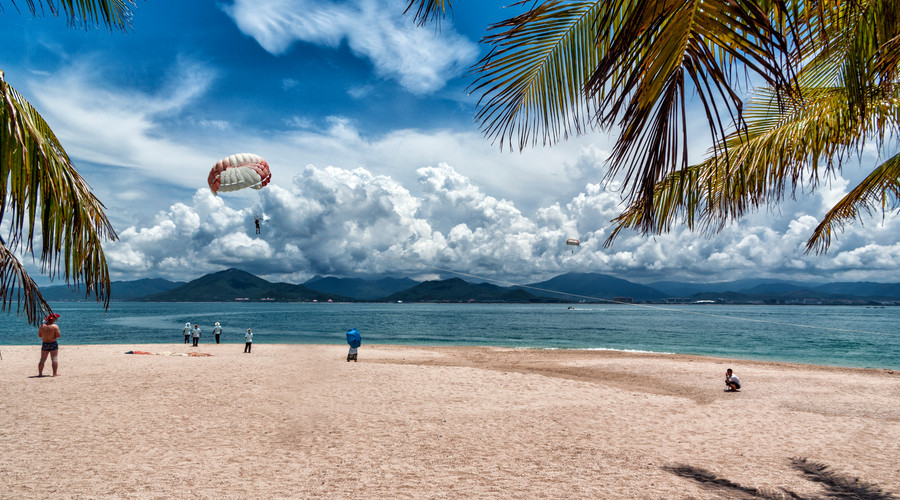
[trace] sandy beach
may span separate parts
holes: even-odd
[[[36,378],[40,346],[2,346],[0,366],[0,498],[742,498],[821,497],[845,487],[891,499],[900,489],[900,373],[682,356],[600,351],[511,350],[499,348],[362,346],[358,363],[345,363],[346,346],[255,344],[253,354],[242,354],[243,344],[203,344],[194,349],[184,344],[60,346],[60,377]],[[739,393],[724,393],[723,374],[730,366],[745,384]],[[131,350],[165,353],[204,352],[211,357],[124,354]]]

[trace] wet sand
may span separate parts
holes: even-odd
[[[738,498],[821,497],[838,488],[900,493],[900,373],[684,356],[598,351],[519,350],[471,347],[362,346],[358,363],[345,363],[346,346],[254,344],[253,354],[242,354],[243,344],[60,346],[60,377],[36,378],[40,346],[0,346],[0,498]],[[739,393],[724,393],[724,371],[730,366],[745,384]],[[131,351],[213,354],[208,357],[124,354]]]

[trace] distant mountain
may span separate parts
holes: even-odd
[[[317,276],[304,283],[306,287],[317,291],[345,296],[360,300],[375,300],[408,289],[420,283],[408,278],[384,278],[376,280],[371,280],[352,278],[342,278]]]
[[[528,285],[523,288],[533,294],[545,297],[552,297],[560,300],[571,301],[598,299],[610,300],[616,297],[629,297],[641,301],[660,300],[665,298],[669,295],[654,288],[606,275],[591,273],[568,273],[545,281]]]
[[[171,302],[228,302],[244,299],[251,301],[269,300],[276,301],[326,301],[330,299],[334,301],[352,301],[353,299],[334,294],[323,293],[300,285],[281,283],[272,283],[246,272],[234,268],[219,272],[209,274],[170,290],[142,297],[137,300],[144,301]]]
[[[674,297],[684,297],[700,293],[730,292],[739,293],[754,293],[749,290],[758,289],[762,293],[768,291],[778,293],[810,286],[801,283],[772,279],[746,279],[737,281],[706,283],[694,283],[667,281],[652,282],[647,285]]]
[[[811,289],[822,293],[851,295],[863,297],[890,297],[895,298],[900,297],[900,283],[855,282],[838,282],[815,286]]]
[[[130,281],[112,281],[110,287],[112,301],[126,301],[152,294],[168,291],[184,284],[183,282],[173,282],[163,279],[151,279],[148,278]],[[45,299],[49,301],[94,301],[93,295],[88,296],[83,285],[77,292],[65,285],[56,286],[42,287],[41,292]]]
[[[538,297],[521,289],[511,289],[485,283],[477,284],[471,284],[459,278],[452,278],[447,280],[433,281],[427,281],[414,286],[409,289],[390,295],[382,300],[393,302],[397,301],[412,302],[508,302],[519,303],[538,302],[543,301]]]
[[[686,297],[707,299],[715,297],[724,298],[726,293],[730,294],[728,300],[735,302],[780,302],[820,300],[829,303],[845,301],[864,303],[870,300],[895,300],[900,298],[900,284],[864,282],[853,282],[821,284],[794,282],[766,279],[749,279],[729,282],[704,284],[669,282],[657,282],[652,285],[669,293],[673,297]]]

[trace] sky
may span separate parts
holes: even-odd
[[[870,148],[819,189],[748,215],[712,237],[677,226],[667,234],[647,237],[626,231],[608,249],[602,246],[614,226],[609,222],[624,208],[620,179],[605,180],[616,130],[594,131],[551,146],[509,152],[483,136],[476,121],[478,94],[468,93],[474,79],[470,69],[489,49],[479,43],[488,25],[519,13],[506,2],[459,0],[441,26],[416,26],[401,0],[225,0],[218,2],[138,1],[128,33],[73,28],[48,14],[35,19],[6,2],[0,3],[0,66],[6,78],[45,118],[106,210],[119,238],[104,245],[112,280],[159,278],[185,282],[232,266],[277,282],[301,283],[315,276],[445,278],[464,272],[468,280],[526,284],[571,272],[604,273],[637,282],[671,280],[707,283],[748,278],[770,278],[803,281],[900,281],[900,218],[880,213],[845,228],[825,255],[805,254],[805,242],[828,208],[880,161],[879,151]],[[254,153],[268,160],[273,181],[262,190],[214,195],[207,186],[208,171],[219,159],[235,153]],[[693,102],[689,118],[692,162],[701,159],[708,147],[706,116]],[[39,284],[47,284],[38,264],[28,264]],[[253,218],[263,214],[262,234],[255,235]],[[564,245],[569,237],[582,241],[577,249]]]

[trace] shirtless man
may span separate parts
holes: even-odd
[[[49,354],[51,358],[53,375],[57,377],[58,364],[57,360],[58,352],[58,344],[57,339],[61,336],[59,328],[55,323],[60,314],[51,313],[45,318],[44,323],[39,328],[38,335],[42,340],[41,358],[38,366],[39,372],[39,376],[43,376],[43,370],[46,359]]]

